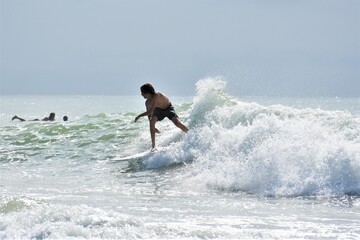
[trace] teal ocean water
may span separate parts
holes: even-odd
[[[191,130],[185,135],[167,119],[158,123],[157,146],[167,149],[140,157],[131,157],[150,150],[151,145],[148,121],[144,118],[134,124],[134,117],[144,111],[144,99],[140,96],[0,96],[0,239],[197,239],[360,239],[360,99],[322,98],[298,98],[240,97],[231,95],[226,88],[226,82],[220,79],[211,78],[198,81],[195,96],[183,97],[170,97],[180,118]],[[12,116],[17,115],[29,120],[48,116],[51,111],[56,113],[56,122],[11,121]],[[68,122],[61,121],[64,114],[70,118]]]

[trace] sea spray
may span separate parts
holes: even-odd
[[[182,143],[190,148],[194,158],[188,172],[183,176],[189,186],[196,187],[203,187],[228,191],[242,191],[270,196],[301,196],[325,194],[327,195],[360,194],[360,117],[347,112],[339,111],[326,111],[318,109],[299,109],[279,105],[263,106],[256,103],[244,103],[225,93],[225,83],[220,79],[208,79],[201,81],[198,85],[198,91],[193,104],[190,115],[190,122],[193,127]]]

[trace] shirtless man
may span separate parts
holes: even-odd
[[[161,121],[166,117],[170,119],[174,124],[184,132],[188,132],[189,129],[182,123],[180,122],[176,113],[168,97],[163,94],[159,92],[156,92],[151,84],[148,83],[141,86],[141,94],[146,100],[145,104],[146,106],[146,112],[139,114],[135,119],[135,123],[140,117],[148,116],[150,124],[150,129],[152,145],[152,149],[155,149],[155,132],[159,132],[155,125],[157,121]]]
[[[41,120],[42,121],[54,121],[55,119],[55,113],[50,113],[49,117],[46,117]],[[21,121],[26,121],[26,120],[15,115],[12,119],[13,120],[17,119]],[[34,120],[29,120],[32,121],[41,121],[38,119],[32,119]]]

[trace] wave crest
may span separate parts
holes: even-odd
[[[226,85],[221,78],[209,79],[201,80],[197,85],[198,91],[190,112],[190,122],[193,128],[185,137],[179,149],[191,151],[194,157],[194,161],[189,170],[183,177],[187,185],[230,191],[242,191],[270,196],[296,196],[326,194],[334,195],[351,194],[360,195],[360,118],[347,112],[339,111],[326,111],[318,109],[298,109],[281,105],[263,106],[259,104],[242,102],[227,94],[224,90]]]

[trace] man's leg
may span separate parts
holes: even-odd
[[[189,130],[184,124],[180,122],[178,118],[175,116],[172,118],[172,122],[179,128],[184,132],[185,132],[185,133],[189,131]]]
[[[26,120],[15,115],[12,119],[13,120],[17,119],[21,121],[25,121]]]
[[[153,116],[150,121],[150,131],[152,144],[152,148],[155,148],[156,144],[155,146],[155,134],[157,129],[156,129],[155,125],[158,119],[156,119],[158,118]]]

